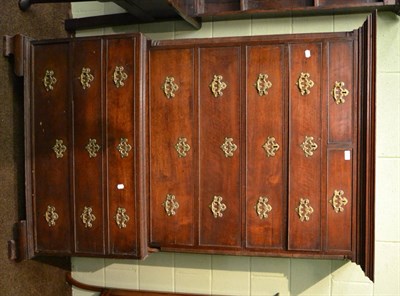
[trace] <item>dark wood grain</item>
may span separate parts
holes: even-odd
[[[196,103],[194,85],[194,54],[193,49],[172,49],[170,50],[154,50],[150,52],[149,63],[149,70],[150,138],[150,219],[151,224],[150,241],[167,245],[194,245],[194,231],[197,224],[195,220],[195,177],[194,164],[197,152],[194,108]],[[173,77],[178,88],[175,92],[174,97],[167,98],[162,88],[167,77]],[[168,194],[175,196],[176,201],[179,205],[175,215],[168,215],[163,205],[167,198]],[[186,138],[186,143],[190,147],[185,156],[180,156],[175,148],[179,138]]]
[[[289,197],[288,208],[289,226],[288,230],[289,240],[288,250],[320,250],[321,246],[321,227],[320,223],[321,215],[320,209],[321,205],[321,152],[323,139],[321,139],[321,86],[322,64],[322,47],[320,43],[309,43],[307,44],[298,44],[290,46],[289,79],[289,158]],[[301,73],[306,73],[310,74],[310,79],[314,82],[314,86],[309,89],[310,93],[305,95],[301,95],[299,88],[296,84]],[[301,199],[308,199],[313,211],[308,221],[301,221],[299,215],[296,210],[299,206]],[[305,140],[306,137],[313,137],[314,141],[318,146],[311,157],[306,157],[301,145]],[[306,50],[310,50],[310,57],[306,58]]]
[[[82,252],[89,252],[93,254],[105,254],[105,239],[104,226],[105,210],[104,206],[105,202],[104,185],[105,178],[104,174],[105,154],[107,146],[103,136],[104,124],[103,82],[102,78],[104,74],[102,41],[98,39],[96,40],[81,40],[73,43],[73,53],[74,57],[73,64],[72,81],[73,85],[74,147],[74,193],[75,239],[75,250],[77,253]],[[83,89],[79,78],[83,67],[91,69],[91,74],[95,77],[89,88]],[[92,213],[95,217],[91,227],[84,224],[81,216],[86,208],[92,208]],[[89,153],[86,148],[90,139],[95,140],[100,149],[96,152],[96,156],[90,157]]]
[[[286,214],[286,193],[285,162],[287,153],[285,128],[285,96],[286,80],[284,76],[285,70],[284,46],[280,45],[248,46],[246,63],[247,73],[246,81],[247,93],[247,103],[246,118],[247,122],[246,135],[246,233],[246,248],[283,248],[283,241],[286,231],[284,223]],[[257,214],[255,207],[260,196],[267,197],[272,208],[267,218],[260,218]],[[260,96],[255,86],[259,74],[267,74],[271,85],[267,95]],[[263,147],[269,137],[273,137],[279,146],[274,156],[269,156]]]
[[[214,254],[253,255],[305,258],[348,258],[360,264],[369,276],[373,277],[375,99],[375,51],[373,19],[368,22],[361,30],[345,33],[310,34],[161,41],[153,42],[148,53],[143,45],[144,39],[125,35],[36,42],[32,57],[32,84],[27,87],[33,99],[27,105],[33,120],[26,123],[33,135],[27,142],[28,156],[32,150],[32,176],[34,207],[26,209],[35,216],[35,233],[26,227],[27,246],[37,234],[37,254],[68,254],[75,244],[74,255],[121,257],[145,257],[147,243],[162,250]],[[62,234],[55,227],[52,234],[44,225],[42,208],[54,199],[40,196],[57,194],[56,207],[75,205],[67,211],[71,220],[64,232],[74,236],[61,246],[53,240]],[[50,139],[59,132],[64,133],[69,148],[61,162],[52,161]],[[43,70],[48,67],[61,70],[53,93],[43,91]],[[260,196],[268,196],[272,209],[267,219],[259,219],[253,207]],[[344,104],[335,104],[332,93],[333,82],[343,80],[349,92]],[[117,89],[110,78],[116,64],[123,66],[129,77],[123,89]],[[272,83],[267,95],[262,97],[257,94],[254,84],[260,72],[265,72]],[[343,190],[348,202],[343,211],[335,213],[330,202],[334,190]],[[301,96],[297,82],[301,72],[308,73],[314,84],[309,93]],[[215,97],[209,88],[214,75],[221,75],[227,86],[222,95]],[[117,227],[114,218],[117,207],[125,207],[131,219],[123,230]],[[167,98],[162,89],[166,76],[173,76],[179,87],[174,97]],[[262,147],[269,135],[275,137],[280,147],[275,156],[268,158]],[[313,210],[308,220],[301,221],[297,209],[301,198],[308,199]],[[179,204],[176,214],[168,216],[163,206],[167,194],[174,194]],[[96,217],[92,227],[84,227],[80,217],[84,206],[91,206]],[[89,88],[83,89],[79,77],[83,67],[90,67],[94,79]],[[179,137],[185,137],[191,148],[185,157],[179,157],[174,147]],[[313,137],[318,147],[310,157],[306,157],[301,146],[307,136]],[[133,145],[128,157],[122,159],[116,147],[123,136]],[[214,196],[220,196],[227,209],[215,218],[210,208]],[[101,148],[96,157],[90,158],[85,148],[90,138],[95,138]],[[226,138],[232,138],[237,147],[232,157],[226,157],[221,147]],[[60,163],[62,168],[51,174],[45,169]],[[58,60],[48,59],[47,52],[56,52]],[[144,61],[148,61],[149,77],[145,79]],[[60,188],[46,188],[48,180]],[[344,158],[344,151],[350,151],[350,159]],[[117,184],[124,184],[124,190],[116,190]],[[62,99],[52,101],[53,94]],[[150,227],[149,237],[146,230],[148,222]]]
[[[199,120],[200,130],[199,152],[200,156],[199,208],[200,216],[200,246],[241,247],[241,224],[240,167],[241,144],[240,131],[241,126],[240,117],[241,96],[240,85],[240,47],[216,47],[214,48],[200,48],[199,59],[200,68],[199,81],[200,116]],[[221,75],[227,86],[222,95],[216,98],[212,93],[209,86],[213,80],[214,75]],[[222,196],[222,203],[227,206],[221,217],[214,217],[210,207],[215,196]],[[225,143],[225,138],[231,138],[237,147],[232,157],[226,157],[220,146]]]
[[[70,221],[70,162],[73,151],[73,143],[69,133],[70,110],[69,89],[64,86],[69,78],[69,64],[68,53],[69,47],[68,43],[33,46],[33,63],[32,68],[34,80],[32,87],[33,94],[31,103],[33,123],[32,127],[33,141],[32,146],[33,150],[32,156],[33,162],[32,166],[33,182],[34,215],[36,252],[71,252],[71,242],[70,237],[72,228]],[[57,81],[54,85],[52,90],[46,91],[43,80],[47,70],[52,70]],[[58,217],[54,226],[49,226],[46,221],[45,216],[48,206],[54,207]],[[62,140],[67,150],[63,153],[63,157],[57,158],[53,148],[57,139]]]
[[[354,65],[353,54],[353,44],[352,40],[347,42],[331,42],[329,45],[329,80],[328,84],[329,90],[328,109],[329,143],[334,142],[352,142],[353,138],[353,121],[352,117],[354,108],[353,103],[355,92],[356,91],[353,85],[354,78],[353,69]],[[344,103],[337,104],[333,96],[332,92],[335,82],[344,82],[344,89],[348,90],[348,95],[343,97]]]
[[[109,254],[136,254],[138,247],[138,238],[137,227],[138,223],[137,210],[136,182],[135,177],[136,172],[135,168],[137,151],[136,130],[134,118],[136,117],[135,102],[137,99],[135,87],[135,82],[138,78],[135,57],[136,43],[134,38],[126,37],[128,38],[111,38],[106,41],[107,56],[105,69],[106,91],[105,101],[107,114],[105,118],[107,127],[106,137],[107,161],[107,170],[108,214],[109,248]],[[123,86],[117,87],[113,80],[114,71],[116,67],[124,67],[124,73],[128,74]],[[119,208],[125,210],[129,219],[126,223],[126,228],[122,225],[119,227],[115,219]],[[118,149],[118,145],[121,144],[122,139],[127,139],[126,143],[130,146],[130,150],[126,150],[127,155],[122,155]]]

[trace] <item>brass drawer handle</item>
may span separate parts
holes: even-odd
[[[260,97],[268,94],[268,90],[272,87],[272,83],[268,80],[268,76],[269,75],[260,73],[256,82],[254,85]]]
[[[52,148],[56,155],[56,158],[62,158],[64,156],[64,152],[66,152],[67,148],[63,143],[63,140],[57,139],[55,144]]]
[[[114,219],[119,229],[126,228],[127,226],[127,224],[126,224],[130,219],[130,218],[126,213],[126,209],[124,208],[118,207],[116,211],[116,216],[115,214]]]
[[[331,93],[336,103],[337,104],[341,104],[345,102],[344,96],[345,98],[349,93],[349,91],[348,90],[344,88],[345,83],[336,81]]]
[[[126,138],[122,138],[121,137],[120,142],[116,147],[119,152],[121,156],[121,158],[125,158],[129,156],[128,152],[131,151],[132,147],[129,143],[128,145],[128,139]]]
[[[124,71],[124,67],[122,66],[116,66],[113,75],[113,81],[116,87],[119,88],[124,86],[125,85],[124,81],[127,80],[128,76],[126,72]]]
[[[164,206],[165,211],[168,216],[174,216],[176,215],[176,211],[179,207],[179,203],[176,200],[176,199],[175,195],[171,194],[167,194],[166,199],[162,204],[163,208]]]
[[[275,156],[277,151],[278,151],[280,147],[278,143],[277,143],[275,138],[273,137],[268,137],[266,141],[263,145],[262,147],[263,147],[267,155],[267,157],[273,157]]]
[[[89,154],[89,157],[92,158],[93,158],[97,156],[97,152],[100,150],[100,146],[97,143],[96,139],[91,139],[90,137],[89,142],[85,147],[85,148]]]
[[[43,81],[43,84],[47,92],[50,91],[52,91],[54,89],[54,85],[57,81],[56,77],[54,75],[54,71],[52,70],[46,70],[45,75],[42,81]]]
[[[80,217],[82,221],[85,226],[85,228],[92,228],[93,224],[91,223],[94,222],[96,219],[95,215],[93,214],[93,210],[91,207],[87,207],[85,206],[83,211]]]
[[[187,138],[181,137],[183,138],[178,138],[178,142],[175,144],[175,148],[178,154],[178,157],[182,158],[187,156],[187,153],[191,148],[189,144],[187,144]]]
[[[226,205],[222,202],[223,198],[220,196],[215,196],[214,195],[213,200],[209,206],[213,214],[214,218],[218,218],[223,217],[223,212],[227,209]]]
[[[80,82],[84,90],[91,87],[90,83],[94,80],[94,76],[90,73],[92,69],[83,67],[82,70],[80,77]]]
[[[233,143],[233,138],[231,138],[225,137],[225,141],[224,142],[220,147],[221,149],[224,153],[225,157],[233,157],[233,152],[237,150],[237,145]]]
[[[58,220],[59,216],[57,212],[56,211],[54,206],[48,205],[47,208],[47,210],[44,216],[46,221],[47,222],[49,227],[52,227],[56,225],[56,220]]]
[[[300,146],[304,152],[306,158],[307,157],[311,157],[314,153],[314,152],[318,147],[318,145],[314,142],[314,138],[313,137],[305,136],[305,140],[304,141]]]
[[[310,78],[310,74],[301,72],[297,82],[296,83],[300,92],[302,96],[307,95],[310,93],[310,87],[311,89],[314,85],[314,83]]]
[[[308,221],[309,221],[310,217],[310,216],[314,211],[314,209],[309,205],[310,203],[309,199],[305,198],[300,198],[299,206],[295,209],[298,214],[299,218],[301,222]]]
[[[344,210],[344,206],[347,205],[348,201],[346,197],[342,196],[344,195],[344,191],[342,190],[334,190],[334,193],[331,200],[329,200],[329,202],[336,213],[343,212]]]
[[[256,209],[257,216],[261,219],[266,219],[268,218],[268,214],[272,211],[272,207],[269,203],[269,200],[267,196],[260,196],[258,200],[256,205],[254,207],[255,211]]]
[[[223,76],[221,75],[214,75],[213,79],[209,86],[211,91],[215,98],[217,98],[223,95],[223,93],[222,91],[226,89],[227,85],[226,83],[221,80],[223,80]]]
[[[172,77],[168,76],[165,79],[163,86],[162,84],[162,89],[167,99],[171,99],[175,97],[175,92],[178,91],[179,87],[175,82],[175,78],[171,76]]]

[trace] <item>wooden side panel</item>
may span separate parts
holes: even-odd
[[[107,174],[108,180],[108,214],[109,254],[136,254],[138,245],[137,220],[137,199],[135,181],[136,137],[135,120],[135,102],[141,98],[136,97],[135,87],[136,75],[135,52],[135,39],[129,38],[107,39],[106,91],[107,131],[106,135],[108,166]],[[118,84],[121,77],[123,85]],[[115,76],[117,80],[113,81]]]
[[[150,229],[150,242],[159,244],[163,246],[189,246],[194,244],[194,233],[196,226],[194,208],[195,173],[194,168],[195,155],[197,148],[194,120],[195,93],[194,88],[194,55],[192,49],[165,49],[150,51],[149,72],[150,136]],[[181,145],[179,149],[180,155],[176,149],[177,144]],[[169,76],[170,82],[166,81]],[[163,87],[167,93],[165,95]]]
[[[321,250],[321,213],[320,209],[321,199],[321,151],[324,147],[321,138],[321,84],[322,52],[321,43],[313,44],[295,44],[290,46],[289,87],[290,92],[289,103],[289,194],[288,214],[289,220],[288,246],[289,250]],[[313,141],[309,143],[319,146],[313,151],[308,150],[313,153],[307,157],[302,148],[302,143],[306,143],[307,137]],[[309,85],[308,89],[303,86],[304,92],[302,96],[299,85]],[[298,82],[302,73],[310,76]],[[312,209],[312,213],[305,216],[304,212]]]
[[[69,61],[68,57],[69,43],[39,45],[33,46],[33,54],[32,77],[33,77],[31,110],[32,122],[32,157],[33,191],[32,195],[34,208],[35,252],[66,253],[71,253],[70,185],[69,168],[69,161],[72,156],[72,143],[70,135],[70,112],[71,108],[69,97]],[[48,81],[53,80],[54,84],[47,91],[44,85],[44,78],[47,71],[52,71],[52,80],[49,76]],[[46,221],[46,212],[48,212],[48,218],[54,217],[54,223]]]
[[[342,252],[351,251],[352,247],[351,241],[352,235],[352,222],[353,200],[352,195],[353,191],[352,184],[352,151],[343,149],[333,149],[328,151],[328,157],[327,161],[328,165],[327,175],[328,173],[327,192],[327,234],[326,247],[327,251]]]
[[[200,73],[199,77],[200,119],[200,186],[199,190],[200,232],[200,246],[241,247],[241,210],[240,181],[240,156],[241,152],[240,125],[240,48],[236,47],[219,48],[199,48],[199,61]],[[225,83],[226,87],[220,96],[215,97],[211,91],[210,85],[216,76],[222,76],[221,83]],[[229,139],[236,149],[231,156],[226,156],[222,148],[224,142],[229,148]],[[214,199],[216,208],[224,208],[226,210],[214,215],[210,207]],[[217,199],[221,199],[219,205]]]
[[[246,141],[247,147],[246,212],[246,248],[283,248],[283,239],[286,232],[284,222],[286,207],[286,200],[284,172],[286,153],[286,137],[284,133],[284,123],[285,119],[284,106],[284,73],[284,47],[277,45],[269,46],[255,46],[247,48],[247,113],[246,117],[247,123]],[[263,87],[267,87],[267,94],[263,92]],[[258,80],[259,92],[256,87]],[[269,201],[264,204],[266,197]],[[269,76],[260,77],[260,74]]]
[[[73,43],[73,72],[74,134],[74,161],[75,217],[75,249],[77,253],[105,254],[104,221],[104,203],[103,186],[104,182],[103,169],[105,158],[106,143],[103,138],[103,125],[102,121],[103,115],[102,88],[102,43],[100,39],[95,40],[77,41]],[[89,68],[93,79],[90,83],[90,87],[82,85],[80,79],[83,68]]]
[[[328,85],[329,89],[328,111],[329,121],[329,143],[338,142],[351,142],[353,137],[353,121],[352,117],[353,111],[353,102],[355,90],[353,86],[353,70],[354,66],[353,53],[353,41],[348,41],[346,42],[329,42],[329,81]]]

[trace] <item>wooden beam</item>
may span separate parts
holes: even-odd
[[[73,32],[77,30],[94,28],[115,26],[128,25],[148,23],[152,21],[145,21],[137,19],[137,18],[129,13],[117,13],[119,14],[104,15],[89,17],[69,19],[65,19],[65,30],[70,31],[68,32]],[[177,15],[176,18],[154,19],[153,21],[162,22],[167,21],[172,21],[180,19]]]
[[[132,15],[140,21],[143,22],[154,22],[154,18],[151,14],[151,12],[148,12],[143,9],[135,0],[114,0],[116,1],[112,1],[117,4],[126,10]]]
[[[196,14],[195,13],[195,8],[192,3],[192,7],[186,7],[190,4],[187,3],[191,1],[173,0],[168,0],[168,2],[182,19],[185,21],[194,28],[196,29],[200,29],[202,25],[201,20],[200,18],[193,17],[192,15]]]
[[[41,4],[48,3],[67,3],[74,2],[99,1],[97,0],[69,0],[71,1],[63,0],[19,0],[19,6],[20,10],[25,11],[33,4],[43,3]]]

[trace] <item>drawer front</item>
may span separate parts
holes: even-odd
[[[246,248],[283,248],[283,241],[286,232],[284,222],[286,210],[285,173],[285,163],[287,150],[286,146],[285,125],[284,97],[285,89],[285,63],[283,46],[271,45],[273,46],[253,46],[247,48],[247,58],[246,62],[247,74],[246,84],[247,90],[247,114],[246,119],[247,123],[246,134],[247,155],[246,188]]]
[[[103,127],[104,108],[102,91],[103,87],[102,40],[95,40],[77,41],[73,43],[73,82],[74,130],[74,194],[75,244],[76,253],[105,254],[104,213],[104,205],[105,197],[103,193],[105,181],[104,174],[106,143],[103,137]],[[82,75],[87,78],[81,79]]]
[[[354,104],[355,88],[353,87],[354,81],[354,59],[353,44],[352,40],[347,42],[329,42],[329,54],[328,103],[328,125],[329,143],[351,143],[353,139],[354,126],[353,121]]]
[[[352,251],[352,235],[353,231],[352,226],[353,196],[353,188],[352,184],[353,176],[352,170],[353,160],[353,151],[350,149],[329,149],[327,157],[327,184],[326,207],[327,234],[326,241],[326,251],[331,252],[346,253]]]
[[[192,49],[150,50],[149,74],[150,118],[150,218],[151,225],[150,234],[150,242],[158,243],[162,246],[190,246],[194,244],[194,236],[197,225],[195,221],[195,192],[196,172],[194,171],[197,147],[194,110],[195,106],[194,73],[194,54]]]
[[[240,59],[241,51],[239,47],[222,47],[220,48],[199,48],[199,64],[200,70],[198,83],[199,87],[199,106],[200,145],[199,149],[200,165],[199,205],[200,219],[200,246],[241,247],[242,208],[241,203],[240,157],[242,149],[241,142],[240,116],[241,82]]]
[[[320,251],[321,245],[321,159],[324,148],[321,129],[321,104],[322,44],[316,43],[312,44],[294,44],[289,46],[289,149],[289,191],[288,214],[289,221],[288,236],[288,250],[305,250]]]
[[[69,97],[69,64],[68,53],[69,47],[68,43],[60,43],[45,45],[37,45],[33,47],[33,56],[32,75],[33,79],[31,107],[32,157],[32,176],[35,240],[35,251],[49,253],[71,253],[71,248],[70,186],[70,160],[72,159],[73,147],[70,134],[70,117],[71,107]]]
[[[107,55],[106,64],[106,98],[105,102],[106,116],[106,136],[108,164],[107,168],[108,216],[109,254],[121,255],[125,254],[136,255],[138,246],[138,232],[136,226],[140,223],[137,219],[138,215],[137,193],[135,189],[136,179],[135,163],[137,152],[137,138],[135,122],[136,116],[136,106],[142,98],[138,97],[135,87],[135,83],[138,78],[136,71],[135,56],[136,40],[131,38],[120,38],[106,40]]]

